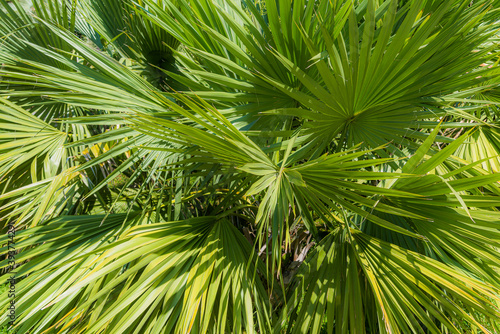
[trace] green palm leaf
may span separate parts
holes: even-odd
[[[26,5],[0,1],[0,226],[17,232],[0,236],[4,256],[1,260],[0,324],[20,333],[494,333],[500,331],[500,258],[498,95],[500,80],[498,1],[366,0],[362,1],[190,0],[34,0]],[[13,302],[6,279],[15,274],[16,321],[9,324],[8,309]]]

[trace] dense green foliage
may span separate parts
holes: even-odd
[[[500,57],[499,34],[500,1],[496,0],[266,0],[34,0],[26,5],[0,0],[0,208],[3,254],[8,250],[7,226],[15,226],[16,333],[166,333],[497,333],[500,329],[500,127]],[[10,300],[6,283],[1,289],[1,325],[7,328]],[[5,255],[0,263],[2,285],[12,275]]]

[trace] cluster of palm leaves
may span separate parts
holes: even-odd
[[[0,226],[16,226],[16,322],[8,328],[8,309],[12,299],[5,290],[0,296],[1,324],[16,333],[119,333],[495,333],[500,331],[500,107],[500,0],[36,0],[26,3],[0,1]],[[12,275],[6,255],[0,263],[2,285]],[[7,235],[0,236],[3,253],[7,252]]]

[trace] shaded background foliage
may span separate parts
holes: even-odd
[[[313,1],[297,0],[198,0],[37,0],[25,4],[0,0],[0,205],[2,227],[17,226],[16,333],[480,333],[499,332],[500,296],[499,129],[499,0],[466,1],[416,0]],[[0,263],[3,281],[10,275],[7,258]],[[6,311],[11,301],[3,290],[0,305]],[[2,312],[1,322],[8,324],[7,312]],[[7,236],[2,236],[5,253]]]

